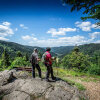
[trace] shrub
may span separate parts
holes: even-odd
[[[91,66],[87,69],[88,71],[87,70],[88,73],[96,75],[100,75],[100,66],[95,64],[91,64]]]
[[[73,52],[70,54],[65,56],[62,61],[62,65],[66,68],[72,68],[70,69],[74,68],[78,68],[79,71],[83,71],[87,69],[87,68],[90,64],[89,57],[88,55],[85,55],[81,52]]]
[[[29,67],[30,63],[30,62],[25,60],[24,56],[23,58],[21,57],[16,57],[15,59],[11,64],[11,68],[16,67],[24,66],[28,65]]]

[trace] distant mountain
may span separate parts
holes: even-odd
[[[100,43],[92,43],[88,44],[80,45],[79,48],[81,52],[85,52],[84,53],[92,56],[94,53],[99,54],[100,54]]]
[[[6,48],[8,52],[11,57],[15,57],[16,56],[16,52],[19,51],[23,52],[21,53],[23,54],[28,53],[28,55],[31,55],[32,51],[33,53],[34,48],[38,48],[38,50],[42,53],[46,52],[45,51],[45,49],[38,47],[27,46],[18,44],[18,43],[11,42],[1,41],[0,39],[0,49],[1,53],[0,51],[0,57],[3,51],[5,47]]]
[[[71,52],[72,49],[73,51],[74,46],[61,46],[59,47],[53,47],[51,48],[53,52],[57,54],[59,56],[63,56]]]
[[[100,53],[100,43],[89,43],[91,44],[86,44],[78,46],[81,52],[82,52],[91,56],[95,53],[98,53],[96,54]],[[61,46],[59,47],[52,47],[52,51],[58,55],[58,56],[62,57],[67,54],[71,52],[75,46]]]
[[[40,47],[33,46],[29,46],[23,45],[16,43],[12,42],[2,41],[0,39],[0,57],[3,51],[5,47],[6,48],[10,56],[11,58],[12,56],[12,58],[16,56],[16,52],[19,51],[21,51],[24,56],[26,53],[30,56],[34,49],[34,48],[38,48],[38,49],[41,53],[42,55],[45,51],[45,49]],[[93,55],[95,53],[100,53],[100,43],[94,44],[96,43],[92,43],[90,44],[80,45],[79,47],[80,51],[86,54]],[[58,47],[54,47],[50,48],[52,49],[52,56],[57,56],[57,55],[61,57],[62,57],[69,53],[73,50],[74,46],[62,46]]]
[[[30,46],[22,45],[17,43],[4,41],[0,40],[0,58],[3,52],[4,48],[6,48],[10,56],[11,58],[12,56],[12,58],[16,56],[16,52],[19,51],[21,51],[24,56],[26,53],[30,56],[32,53],[35,47],[36,48],[37,48],[42,55],[45,51],[45,49],[40,47],[34,46]],[[50,53],[54,56],[55,56],[57,55],[53,52]]]

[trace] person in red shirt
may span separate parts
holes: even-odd
[[[54,77],[53,73],[52,62],[54,59],[52,57],[50,52],[51,48],[46,48],[46,53],[45,51],[46,55],[45,62],[46,69],[47,67],[46,77],[46,81],[50,81],[49,79],[50,73],[51,75],[52,80],[55,80],[57,78],[55,77]]]

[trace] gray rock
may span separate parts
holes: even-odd
[[[45,80],[41,81],[41,79],[37,78],[35,79],[31,78],[27,78],[25,79],[20,77],[19,79],[17,76],[17,74],[20,72],[16,72],[14,69],[13,72],[14,78],[16,75],[17,79],[15,81],[11,82],[9,82],[5,84],[2,83],[2,84],[0,88],[0,95],[4,94],[3,98],[1,99],[4,100],[79,100],[80,94],[77,88],[71,86],[65,82],[61,80],[54,82],[46,82]],[[6,78],[5,80],[9,80],[10,76],[12,71],[6,71],[2,72],[3,74]],[[8,75],[7,77],[5,76]],[[27,74],[26,75],[27,77]]]
[[[4,96],[2,100],[30,100],[30,96],[27,94],[23,92],[17,91],[13,91],[13,92],[5,96]]]
[[[6,71],[2,71],[0,74],[0,86],[4,85],[8,83],[11,78],[12,80],[12,76],[15,71],[16,70],[10,70],[12,71],[4,70]]]

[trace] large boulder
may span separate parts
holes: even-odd
[[[35,79],[28,77],[29,78],[16,78],[16,80],[12,81],[6,82],[6,84],[2,84],[0,88],[0,95],[2,98],[0,100],[80,100],[80,96],[81,96],[77,88],[71,86],[65,82],[61,80],[54,82],[47,82],[44,80],[40,81],[42,80],[38,78]],[[18,75],[14,73],[20,73],[15,71],[8,71],[6,71],[8,72],[4,75],[7,75],[7,73],[11,75],[12,72],[13,72],[13,76],[15,74],[16,76],[17,77],[17,76]],[[12,80],[14,78],[16,77],[15,76],[11,79]],[[10,79],[6,79],[9,80],[10,80]],[[2,73],[4,73],[3,71]],[[23,74],[22,75],[23,77]]]
[[[9,80],[10,82],[13,78],[13,73],[17,72],[14,70],[9,70],[11,71],[6,70],[1,72],[0,73],[0,86],[4,85],[8,83],[9,83]],[[15,78],[14,77],[14,79],[15,79]]]

